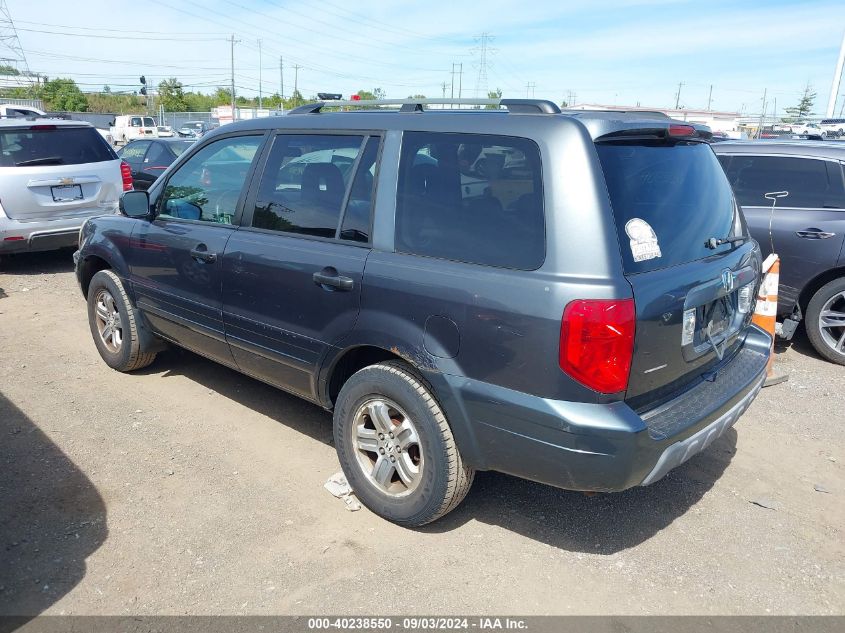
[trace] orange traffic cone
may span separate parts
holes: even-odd
[[[766,370],[767,376],[763,386],[770,386],[784,382],[789,379],[788,375],[775,373],[773,369],[774,357],[774,344],[777,310],[780,262],[778,255],[773,253],[767,257],[762,266],[763,281],[760,286],[752,322],[768,332],[772,338],[772,347]]]

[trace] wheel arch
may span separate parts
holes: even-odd
[[[809,281],[804,287],[799,295],[798,304],[803,314],[806,314],[808,305],[812,298],[819,289],[828,283],[839,278],[845,277],[845,266],[840,266],[828,270]]]
[[[332,410],[343,385],[353,374],[367,366],[391,360],[398,360],[407,364],[426,385],[442,408],[464,460],[476,470],[485,470],[485,465],[478,444],[473,427],[459,394],[454,391],[441,369],[424,350],[419,350],[419,354],[409,353],[404,346],[384,346],[368,343],[361,343],[344,348],[324,363],[325,368],[321,373],[318,397],[323,406]],[[422,358],[420,354],[424,354],[427,358]]]

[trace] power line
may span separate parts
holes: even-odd
[[[90,39],[106,39],[129,40],[156,41],[192,42],[209,41],[218,41],[222,38],[211,38],[207,37],[201,38],[169,37],[165,37],[149,35],[144,36],[116,35],[97,35],[86,33],[77,33],[35,29],[20,28],[19,31],[34,33],[73,37],[82,37]]]

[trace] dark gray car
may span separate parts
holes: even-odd
[[[834,362],[845,365],[845,191],[842,166],[845,161],[845,144],[806,141],[762,141],[758,142],[725,142],[714,147],[727,173],[739,203],[742,207],[752,235],[760,244],[765,254],[776,252],[781,259],[778,313],[784,321],[784,332],[790,337],[796,323],[803,319],[809,339],[819,354]]]
[[[126,372],[150,364],[166,340],[333,410],[335,444],[344,473],[358,496],[373,512],[404,525],[427,524],[454,508],[465,497],[476,470],[495,470],[569,489],[610,492],[653,483],[727,431],[756,396],[764,377],[772,339],[750,321],[762,261],[759,247],[751,238],[712,148],[690,124],[623,113],[561,113],[552,102],[504,100],[499,110],[427,110],[424,103],[403,103],[401,111],[325,112],[321,103],[298,109],[287,115],[233,123],[210,133],[185,153],[146,191],[123,196],[120,215],[88,221],[75,259],[95,344],[106,364]],[[352,102],[343,107],[383,105]]]

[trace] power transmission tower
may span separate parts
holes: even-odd
[[[0,0],[0,62],[13,66],[17,70],[23,75],[29,78],[32,74],[30,70],[13,21],[5,0]]]
[[[475,92],[478,98],[479,92],[483,92],[483,96],[486,96],[488,91],[487,56],[490,51],[489,44],[494,38],[488,33],[484,32],[478,37],[479,41],[479,50],[480,56],[479,69]]]
[[[536,87],[536,83],[534,82],[527,82],[526,85],[526,98],[534,98],[534,92]]]

